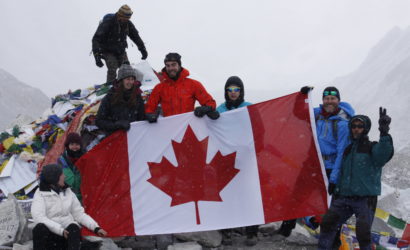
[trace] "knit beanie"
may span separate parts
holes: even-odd
[[[338,89],[336,87],[330,86],[331,87],[326,87],[323,92],[322,99],[326,96],[330,95],[335,96],[339,99],[340,102],[340,93]]]
[[[135,69],[131,66],[127,64],[122,64],[118,71],[118,76],[117,78],[119,81],[125,78],[133,76],[135,80],[136,78],[137,80],[137,73]]]
[[[42,168],[41,175],[41,181],[45,182],[47,184],[52,184],[56,185],[58,182],[60,177],[63,172],[63,170],[61,166],[57,164],[48,164],[50,165],[46,165]]]
[[[180,67],[182,65],[181,62],[181,56],[177,53],[172,53],[172,52],[167,54],[164,60],[164,63],[171,61],[174,61],[178,63]]]
[[[121,17],[130,19],[133,13],[129,6],[125,4],[126,5],[122,5],[119,10],[118,9],[117,15]]]
[[[64,145],[67,149],[69,145],[69,144],[74,143],[76,143],[80,145],[81,147],[82,145],[82,141],[81,137],[78,133],[72,132],[73,133],[69,133],[66,138]]]

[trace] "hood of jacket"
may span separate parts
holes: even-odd
[[[352,131],[351,126],[353,122],[358,120],[364,123],[364,128],[363,132],[361,136],[362,138],[366,137],[366,139],[371,128],[371,121],[369,117],[364,115],[355,115],[357,116],[353,116],[349,122],[348,127],[349,125],[349,133],[351,138],[353,138],[352,135]]]
[[[331,117],[339,117],[343,119],[348,120],[352,117],[354,116],[355,112],[353,108],[349,103],[345,102],[340,102],[339,105],[340,111],[338,115]],[[315,117],[320,114],[321,110],[322,110],[323,106],[321,103],[320,106],[314,109],[314,111]]]
[[[238,108],[244,101],[244,86],[242,81],[238,78],[239,79],[234,82],[236,83],[232,83],[228,80],[225,85],[224,90],[225,96],[224,94],[227,109],[230,110],[234,108]],[[233,101],[229,98],[228,91],[225,89],[230,86],[235,86],[240,87],[240,94],[238,98],[234,101]]]

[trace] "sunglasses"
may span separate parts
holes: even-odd
[[[241,89],[238,87],[233,87],[231,88],[230,88],[225,89],[229,92],[239,92]]]
[[[338,94],[338,92],[336,91],[324,91],[323,94],[325,96],[331,95],[332,96],[337,96]]]
[[[360,124],[359,125],[353,124],[351,125],[351,129],[359,128],[360,129],[364,128],[364,125]]]

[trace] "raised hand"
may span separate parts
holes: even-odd
[[[379,129],[381,136],[387,135],[389,131],[390,127],[389,126],[391,122],[391,118],[387,115],[387,110],[384,108],[380,107],[379,110],[379,122],[378,120],[379,125]]]

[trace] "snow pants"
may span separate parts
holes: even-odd
[[[38,223],[33,229],[33,250],[79,250],[81,242],[81,236],[80,227],[76,224],[70,224],[66,229],[69,233],[67,239],[50,231],[46,225],[42,223]]]
[[[117,75],[116,73],[118,68],[124,63],[129,64],[129,63],[126,51],[122,54],[118,55],[111,53],[105,53],[103,54],[105,62],[106,62],[107,70],[107,83],[111,83],[116,79]]]
[[[323,250],[331,250],[333,242],[338,229],[354,214],[356,218],[356,234],[359,244],[361,250],[371,250],[371,228],[373,221],[377,204],[377,196],[373,196],[361,197],[357,196],[353,197],[335,196],[332,200],[330,208],[324,216],[322,221],[319,239],[318,249]]]

